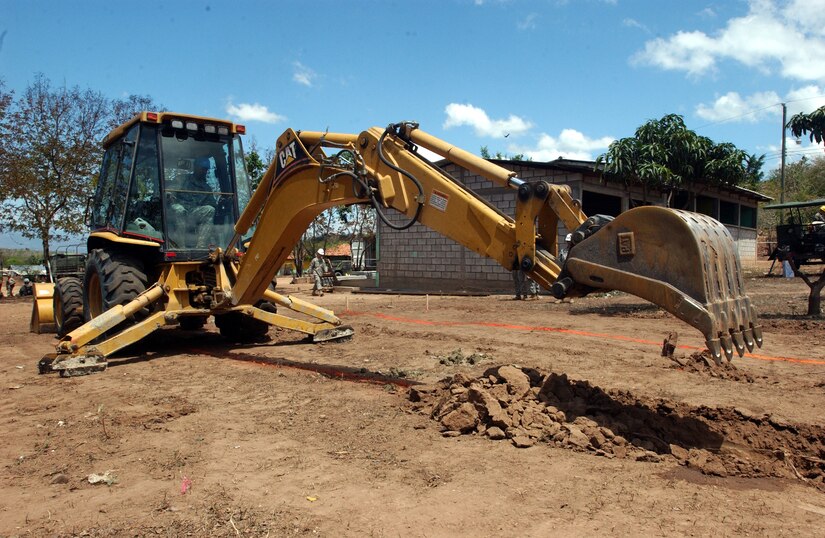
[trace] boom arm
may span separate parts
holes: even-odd
[[[516,174],[425,133],[412,123],[399,123],[383,129],[371,128],[357,135],[286,130],[277,140],[277,155],[235,227],[233,246],[257,219],[258,225],[238,270],[230,295],[233,305],[252,304],[263,296],[267,286],[313,218],[329,207],[371,202],[388,225],[402,230],[418,222],[509,269],[521,268],[536,282],[559,297],[572,293],[585,293],[595,288],[623,290],[652,301],[703,332],[708,346],[718,361],[723,350],[730,360],[734,345],[739,355],[761,343],[761,331],[756,323],[756,313],[744,292],[739,261],[728,231],[716,221],[665,208],[641,208],[629,211],[612,221],[609,217],[586,218],[567,187],[543,182],[527,183],[517,178]],[[418,154],[415,146],[423,147],[496,183],[517,190],[515,218],[508,217]],[[558,258],[557,231],[560,219],[569,230],[574,230],[574,245],[563,265]],[[406,216],[406,224],[389,223],[382,213],[390,207]],[[324,149],[338,151],[329,157]]]

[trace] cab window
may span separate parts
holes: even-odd
[[[163,130],[160,137],[163,157],[163,201],[166,218],[166,240],[171,249],[207,249],[214,246],[225,246],[233,234],[235,202],[230,165],[230,141],[227,137],[201,138],[190,136],[184,132],[172,130]]]
[[[121,230],[125,209],[127,195],[130,183],[135,145],[138,129],[138,125],[134,125],[127,133],[119,143],[118,161],[117,171],[111,193],[111,201],[109,205],[109,213],[107,221],[112,228]]]
[[[135,159],[134,174],[129,193],[127,205],[124,230],[131,233],[163,240],[160,189],[157,126],[145,124],[141,126]]]
[[[105,227],[109,210],[109,205],[112,198],[112,190],[115,182],[119,148],[119,144],[112,145],[105,151],[102,163],[91,214],[91,225],[93,229],[97,229]]]

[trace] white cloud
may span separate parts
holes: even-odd
[[[781,113],[780,102],[787,102],[787,111],[788,117],[800,112],[810,112],[825,105],[825,88],[817,85],[808,85],[789,91],[784,98],[772,91],[759,92],[745,97],[736,92],[730,92],[718,97],[710,104],[699,104],[696,108],[696,114],[703,119],[713,122],[719,122],[728,121],[736,123],[754,123],[769,118],[777,119]]]
[[[531,30],[536,28],[536,22],[539,16],[535,13],[530,13],[522,20],[517,23],[518,30]]]
[[[742,98],[738,92],[730,92],[717,98],[711,105],[699,104],[696,108],[696,114],[703,119],[714,122],[730,120],[731,121],[754,123],[768,117],[775,116],[780,113],[779,103],[781,99],[774,91],[756,93]]]
[[[312,87],[317,76],[317,75],[313,70],[297,61],[293,63],[294,70],[293,75],[293,81],[297,83],[308,87]]]
[[[562,157],[567,159],[582,160],[593,160],[596,154],[603,153],[614,139],[613,137],[590,138],[575,129],[563,129],[557,138],[542,132],[536,145],[532,147],[517,145],[508,146],[508,152],[515,154],[522,153],[535,161],[544,162]]]
[[[647,33],[651,33],[647,26],[632,18],[625,18],[622,22],[623,26],[631,28],[637,28],[642,30]]]
[[[729,19],[725,26],[713,35],[700,31],[680,31],[668,38],[657,38],[646,43],[644,49],[633,56],[632,63],[653,65],[667,70],[683,70],[694,77],[715,71],[720,61],[731,60],[767,73],[777,68],[782,76],[799,80],[825,81],[825,0],[793,0],[780,9],[779,2],[772,0],[749,0],[749,11],[745,16]]]
[[[226,112],[231,116],[245,122],[256,121],[266,123],[278,123],[286,120],[285,116],[269,111],[267,107],[258,103],[251,104],[247,103],[243,103],[236,105],[230,102],[226,107]]]
[[[809,113],[825,105],[825,87],[814,85],[808,85],[801,88],[789,91],[785,100],[787,104],[788,112],[789,117],[794,114],[802,112]]]
[[[710,7],[706,7],[698,13],[700,17],[707,18],[715,18],[716,16],[716,12]]]
[[[507,119],[492,120],[483,109],[476,107],[471,104],[450,103],[444,108],[447,118],[442,127],[446,129],[461,126],[472,126],[477,136],[488,137],[518,136],[528,131],[533,126],[530,122],[514,115],[510,115]]]

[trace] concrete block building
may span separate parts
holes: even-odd
[[[419,224],[405,231],[395,231],[379,221],[377,240],[379,285],[384,288],[441,291],[510,291],[513,285],[510,271]],[[524,181],[544,180],[551,183],[570,185],[574,198],[581,200],[586,215],[603,214],[615,216],[632,207],[649,204],[667,206],[667,193],[652,190],[645,195],[640,187],[628,187],[622,183],[606,182],[595,168],[595,162],[563,159],[547,162],[496,160],[491,161],[516,173]],[[763,195],[740,187],[716,187],[708,185],[696,185],[689,191],[679,191],[672,205],[708,215],[722,222],[731,232],[743,261],[755,260],[757,235],[757,204],[771,199]],[[448,173],[510,216],[515,216],[516,191],[498,185],[450,162],[442,161],[439,165]],[[406,217],[390,212],[389,217],[397,223],[404,221]],[[561,223],[558,232],[561,242],[567,233]]]

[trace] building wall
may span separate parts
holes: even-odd
[[[512,291],[513,284],[511,271],[447,238],[419,224],[402,231],[393,230],[379,221],[378,232],[378,260],[379,286],[392,289],[415,289],[447,292],[459,290],[476,291]],[[583,190],[616,196],[622,199],[622,210],[628,209],[631,199],[641,200],[643,196],[641,189],[632,189],[630,193],[622,186],[605,184],[595,176],[584,176],[578,173],[514,164],[513,168],[521,179],[531,181],[542,179],[552,183],[570,185],[574,198],[581,199]],[[452,164],[443,168],[454,177],[494,205],[507,216],[514,217],[516,203],[516,191],[493,183]],[[742,260],[756,258],[756,230],[730,225],[728,227],[737,243]],[[666,198],[662,193],[648,193],[647,200],[656,205],[664,205]],[[407,217],[390,210],[387,216],[394,224],[404,223]],[[560,222],[558,233],[560,246],[564,244],[564,238],[568,232]],[[722,197],[722,192],[704,194]],[[750,202],[755,208],[756,202]],[[718,202],[715,207],[718,214]]]

